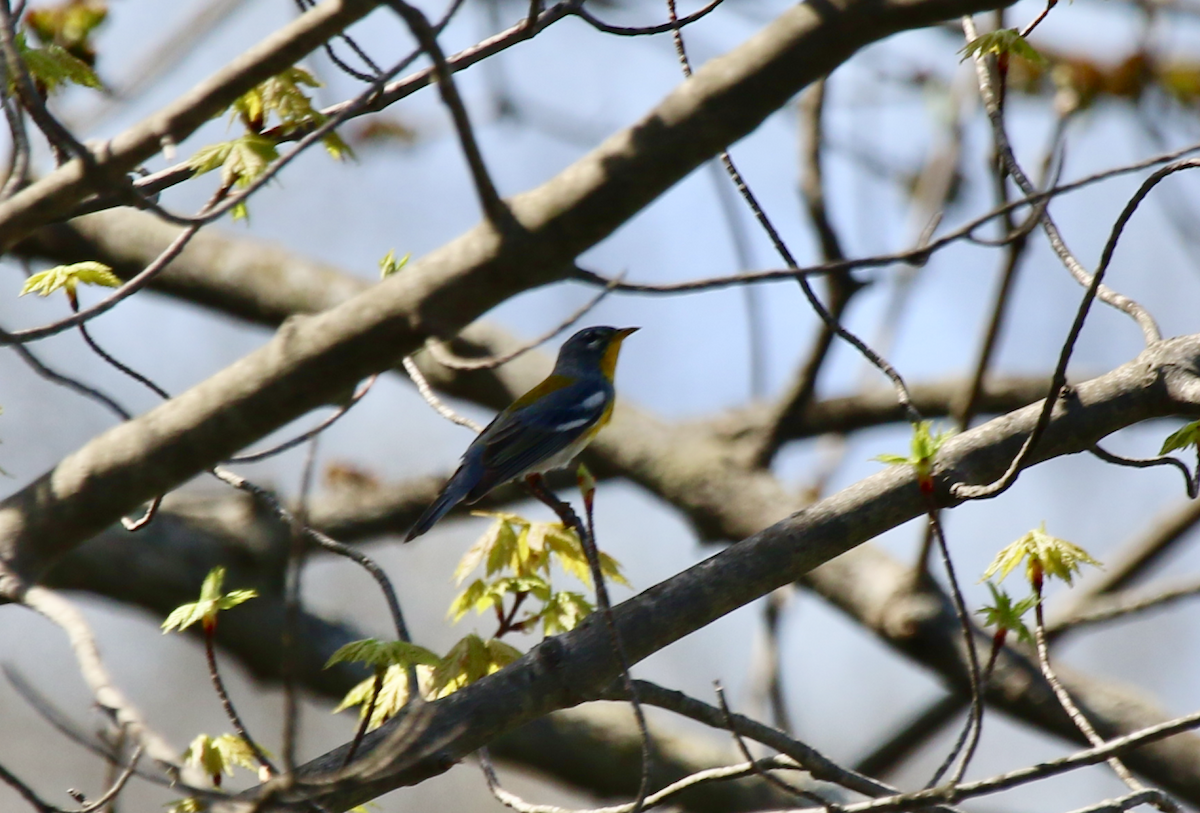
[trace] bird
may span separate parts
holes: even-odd
[[[455,471],[432,504],[422,513],[405,538],[406,543],[427,532],[436,522],[460,502],[474,503],[497,487],[525,476],[536,475],[568,466],[610,420],[615,396],[613,380],[621,343],[639,327],[592,326],[578,331],[562,345],[551,375],[503,410],[470,444]]]

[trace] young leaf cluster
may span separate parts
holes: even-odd
[[[452,604],[449,613],[456,622],[473,609],[480,613],[493,610],[501,624],[496,636],[487,640],[473,633],[461,638],[442,658],[422,647],[402,642],[356,641],[341,648],[328,660],[327,667],[339,662],[362,662],[376,673],[358,684],[345,697],[334,712],[357,706],[363,716],[371,709],[368,729],[377,728],[402,708],[409,698],[408,668],[414,666],[422,696],[432,699],[442,697],[501,669],[521,656],[522,652],[498,638],[513,631],[526,631],[541,625],[545,634],[552,635],[572,629],[594,608],[579,592],[554,590],[550,582],[552,562],[556,562],[565,570],[590,585],[590,571],[578,537],[559,523],[537,523],[511,513],[486,513],[495,520],[485,535],[466,552],[454,574],[460,586],[472,572],[482,565],[485,576],[473,580]],[[602,571],[607,579],[629,586],[616,560],[601,553]],[[524,605],[527,613],[519,621],[514,617]]]
[[[976,37],[961,50],[964,60],[977,55],[1015,55],[1036,64],[1045,64],[1046,58],[1036,50],[1017,29],[1000,29]]]
[[[40,43],[58,45],[88,65],[94,65],[96,54],[91,38],[93,31],[107,19],[108,9],[106,0],[65,0],[57,4],[30,9],[24,16],[24,22]]]
[[[277,140],[265,134],[264,130],[273,117],[282,133],[289,134],[305,128],[319,126],[328,118],[315,108],[304,87],[318,87],[322,84],[305,69],[293,66],[253,88],[233,102],[231,109],[246,127],[247,133],[239,138],[201,148],[187,163],[197,176],[221,168],[221,181],[224,188],[246,187],[262,174],[271,163],[279,157]],[[333,131],[322,138],[327,151],[337,160],[352,156],[349,146]],[[248,210],[240,201],[230,213],[235,220],[248,218]]]
[[[954,434],[953,430],[933,432],[931,421],[921,421],[913,426],[913,432],[910,442],[910,455],[906,457],[893,454],[880,454],[874,460],[890,465],[902,465],[911,466],[916,472],[922,490],[929,491],[932,487],[932,472],[933,462],[942,445]]]
[[[29,73],[42,94],[51,93],[67,84],[74,84],[102,90],[103,84],[92,68],[85,62],[72,54],[62,46],[52,43],[37,47],[29,45],[24,34],[17,34],[16,39],[17,50]],[[10,95],[16,93],[16,77],[9,75],[7,82],[7,91]]]
[[[381,274],[381,279],[385,279],[400,270],[406,265],[412,255],[408,253],[399,258],[396,258],[394,249],[390,249],[379,262]]]
[[[97,285],[115,288],[121,286],[121,281],[113,272],[110,266],[94,261],[86,261],[65,265],[60,265],[32,275],[27,279],[20,293],[21,297],[32,292],[44,297],[62,288],[72,303],[76,302],[76,289],[79,284]]]
[[[212,779],[214,786],[220,787],[223,775],[233,775],[235,767],[240,767],[253,771],[257,771],[258,766],[252,749],[242,738],[231,734],[224,734],[214,738],[205,734],[200,734],[191,743],[183,755],[184,764],[199,768]]]
[[[1031,584],[1039,591],[1043,574],[1059,578],[1071,585],[1074,574],[1079,572],[1084,563],[1102,568],[1102,564],[1089,555],[1083,548],[1047,533],[1043,522],[1040,527],[1030,531],[1000,551],[982,577],[987,580],[998,573],[1000,582],[1024,560],[1026,564],[1026,575]]]
[[[452,603],[449,613],[456,622],[473,609],[480,614],[492,610],[501,619],[516,612],[513,606],[506,612],[506,601],[526,601],[531,598],[542,606],[529,609],[520,621],[510,619],[505,629],[526,630],[541,622],[545,634],[550,635],[570,630],[594,608],[580,593],[568,591],[555,591],[551,584],[551,565],[556,562],[568,573],[587,585],[591,586],[591,574],[583,548],[576,533],[559,523],[532,522],[516,514],[476,512],[477,516],[491,516],[495,521],[482,538],[466,552],[455,571],[456,582],[461,585],[470,573],[482,565],[485,576],[473,580]],[[615,559],[600,552],[601,573],[609,580],[629,587]]]
[[[1003,588],[997,587],[992,581],[986,581],[987,585],[992,595],[993,604],[985,606],[976,612],[982,616],[984,625],[990,627],[994,627],[999,631],[1016,633],[1020,640],[1032,645],[1035,639],[1024,621],[1025,614],[1038,604],[1037,594],[1032,594],[1016,602]]]
[[[203,621],[206,629],[211,629],[215,624],[217,613],[236,606],[258,595],[254,589],[236,590],[226,593],[221,592],[225,575],[225,568],[219,566],[210,571],[203,583],[198,601],[181,605],[171,612],[161,625],[164,633],[176,630],[182,631],[197,622]]]
[[[334,713],[360,705],[360,714],[365,715],[370,707],[373,695],[376,699],[367,729],[375,729],[399,711],[407,702],[410,692],[407,673],[408,666],[416,667],[421,694],[430,694],[430,676],[442,659],[431,651],[417,645],[401,641],[382,642],[375,639],[366,639],[343,645],[329,659],[326,668],[342,662],[358,662],[372,668],[376,675],[359,683],[346,694]],[[376,680],[380,681],[379,694],[375,695]]]

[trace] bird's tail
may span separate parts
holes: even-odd
[[[405,538],[404,542],[409,542],[426,532],[447,513],[466,497],[471,488],[471,478],[468,471],[468,467],[464,465],[458,469],[446,484],[434,502],[422,513]]]

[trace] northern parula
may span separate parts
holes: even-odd
[[[436,499],[419,518],[406,537],[406,543],[423,534],[459,502],[473,503],[500,485],[530,474],[539,474],[567,466],[610,419],[615,394],[613,382],[619,350],[624,339],[638,329],[598,326],[582,329],[563,343],[551,375],[501,412],[468,447],[458,467]]]

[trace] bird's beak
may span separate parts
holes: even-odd
[[[616,333],[616,338],[618,341],[622,341],[627,337],[641,328],[639,327],[629,327],[620,329]]]

